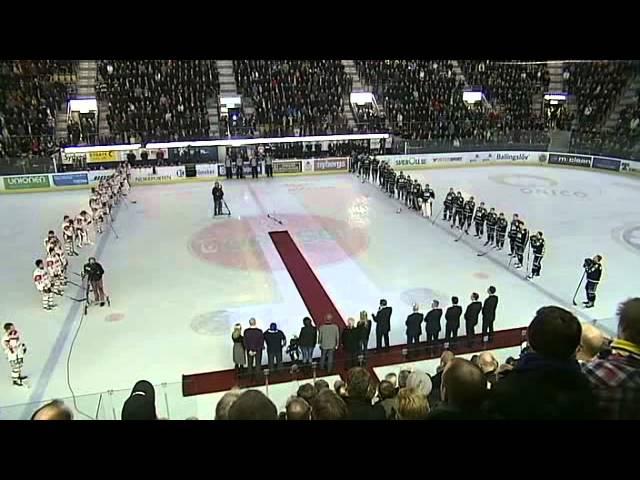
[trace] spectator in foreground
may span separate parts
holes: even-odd
[[[487,394],[486,381],[482,371],[468,360],[456,358],[448,363],[443,372],[441,391],[442,403],[431,411],[428,418],[432,420],[446,420],[453,419],[460,420],[485,419],[486,415],[482,411],[482,406]]]
[[[406,388],[407,380],[410,374],[411,374],[411,370],[404,369],[399,372],[398,379],[398,389]]]
[[[313,326],[312,321],[308,316],[303,319],[303,326],[300,331],[299,338],[299,344],[301,349],[303,365],[308,365],[312,363],[314,349],[317,343],[317,330],[315,326]]]
[[[268,397],[258,390],[247,390],[241,394],[237,400],[232,404],[229,410],[229,420],[278,420],[278,413],[276,407]]]
[[[582,332],[580,344],[576,353],[576,357],[581,366],[596,358],[600,352],[605,348],[605,338],[602,332],[594,326],[587,323],[582,323]]]
[[[596,418],[595,402],[588,380],[583,374],[575,358],[575,354],[581,339],[581,324],[572,313],[562,308],[553,306],[539,308],[528,328],[527,334],[530,351],[522,355],[515,368],[495,385],[489,398],[489,411],[500,418],[509,419],[550,420],[591,419]]]
[[[442,401],[440,391],[441,391],[442,375],[443,371],[447,364],[455,358],[454,353],[446,349],[441,355],[440,359],[440,363],[436,370],[436,374],[431,377],[432,387],[431,393],[430,393],[428,398],[430,407],[433,409],[436,406]]]
[[[394,373],[392,372],[385,375],[384,380],[388,381],[389,382],[393,385],[393,388],[397,390],[398,382],[398,376]]]
[[[339,395],[342,398],[347,396],[346,387],[346,383],[339,379],[334,382],[334,389],[335,393]]]
[[[398,394],[398,401],[397,420],[425,420],[429,412],[428,398],[415,388],[404,388]]]
[[[492,352],[484,352],[479,355],[478,360],[478,365],[482,372],[484,376],[487,383],[487,388],[491,389],[498,380],[498,373],[499,363],[497,359]]]
[[[155,390],[152,384],[144,379],[135,384],[129,397],[125,402],[122,409],[121,420],[157,420],[155,401]]]
[[[215,420],[229,420],[229,411],[234,402],[239,398],[241,394],[241,390],[231,390],[226,392],[218,402],[216,406],[215,413]]]
[[[309,383],[305,383],[298,388],[297,393],[297,397],[304,399],[308,404],[312,404],[314,399],[318,392],[313,384]]]
[[[640,298],[635,297],[620,304],[617,313],[619,318],[618,329],[618,337],[610,346],[611,352],[606,358],[593,360],[582,368],[595,395],[599,411],[603,419],[614,420],[640,420]]]
[[[330,390],[323,390],[313,399],[311,415],[313,420],[347,420],[349,411],[344,400],[334,392]]]
[[[54,400],[37,409],[31,416],[31,420],[73,420],[73,414],[69,408],[60,400]]]
[[[318,393],[326,389],[330,389],[330,387],[327,381],[323,379],[319,379],[314,382],[314,386],[316,390]]]
[[[311,406],[303,399],[295,396],[290,398],[287,402],[285,411],[286,413],[286,420],[296,421],[305,420],[311,420]]]
[[[416,370],[410,374],[407,380],[406,387],[407,388],[416,390],[427,398],[432,390],[432,383],[431,379],[428,374],[420,370]]]
[[[392,420],[397,417],[398,405],[397,391],[391,382],[383,379],[378,386],[378,397],[379,401],[374,405],[374,408],[383,410],[385,419]]]
[[[351,420],[384,420],[384,411],[379,409],[375,409],[371,403],[372,395],[372,388],[371,377],[369,373],[366,369],[359,367],[354,367],[347,372],[347,391],[348,397],[345,398],[349,413],[348,418]]]
[[[320,368],[325,369],[329,372],[333,372],[335,357],[335,353],[338,347],[340,334],[338,326],[333,323],[333,317],[330,313],[325,316],[325,323],[319,328],[318,335],[318,342],[320,346],[321,352]]]

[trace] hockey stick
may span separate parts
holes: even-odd
[[[583,273],[577,288],[575,292],[572,300],[572,304],[575,306],[577,306],[577,304],[575,300],[578,292],[585,277],[586,273],[586,271],[583,271]]]
[[[64,295],[65,297],[77,302],[82,302],[86,301],[86,298],[82,298],[82,299],[75,298],[69,295]]]
[[[434,216],[434,218],[431,223],[434,224],[436,224],[435,223],[444,209],[444,204],[438,212],[437,215]]]
[[[231,212],[225,200],[223,198],[222,200],[223,204],[227,210],[228,213],[227,213],[224,215],[231,216]]]
[[[477,256],[481,257],[484,256],[490,252],[494,247],[493,245],[489,245],[489,248],[488,248],[484,251],[477,254]]]
[[[460,240],[464,234],[464,230],[462,228],[460,234],[454,241],[455,242],[461,241]]]
[[[68,280],[67,279],[67,283],[69,283],[77,287],[81,287],[82,286],[72,281]]]
[[[109,225],[117,240],[118,239],[120,238],[114,228],[111,221],[110,223],[109,221]]]
[[[267,216],[270,220],[274,221],[279,224],[282,225],[283,225],[283,222],[273,216],[269,214],[267,214]]]
[[[527,249],[526,268],[527,277],[528,279],[531,275],[531,278],[533,278],[529,270],[530,264],[530,257],[531,247],[530,244],[528,249]]]

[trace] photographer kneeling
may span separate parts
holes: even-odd
[[[217,181],[216,181],[212,190],[212,194],[214,203],[214,216],[222,215],[222,205],[224,194],[221,184]]]
[[[90,257],[83,268],[82,277],[87,277],[88,280],[94,293],[95,302],[99,302],[102,308],[105,304],[105,296],[102,278],[105,272],[102,266],[96,261],[95,257]],[[87,296],[88,298],[88,291]]]

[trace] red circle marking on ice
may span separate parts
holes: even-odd
[[[105,321],[110,322],[115,322],[120,321],[126,316],[122,313],[111,313],[105,317]]]
[[[189,251],[196,257],[206,262],[232,268],[268,271],[272,270],[259,244],[266,242],[271,243],[268,231],[287,230],[312,266],[318,266],[336,263],[355,256],[366,250],[368,243],[368,232],[366,228],[350,225],[344,221],[314,215],[281,214],[276,217],[284,223],[280,225],[264,216],[256,217],[230,218],[221,222],[217,222],[196,232],[190,239],[188,245]],[[281,261],[273,262],[279,269],[284,268]]]
[[[476,272],[471,275],[474,277],[480,279],[488,279],[489,277],[490,276],[486,273],[482,272]]]

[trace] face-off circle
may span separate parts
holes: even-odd
[[[498,175],[490,176],[489,178],[496,183],[508,186],[520,188],[526,187],[533,188],[537,187],[541,188],[557,186],[558,182],[550,178],[535,175],[517,174],[511,174],[507,175]]]
[[[315,267],[340,262],[358,255],[368,248],[368,233],[366,229],[343,221],[321,216],[278,214],[273,215],[284,224],[281,225],[265,217],[255,217],[230,218],[223,222],[218,222],[195,233],[189,241],[188,250],[196,257],[205,262],[238,269],[272,271],[260,245],[264,242],[272,242],[267,232],[274,231],[287,230],[311,265]],[[284,268],[281,262],[277,262],[278,268]]]
[[[107,322],[117,322],[122,320],[125,318],[125,314],[121,313],[112,313],[108,315],[103,319]]]
[[[451,296],[441,291],[438,291],[427,288],[417,288],[413,289],[407,290],[400,294],[400,299],[407,305],[411,306],[418,303],[423,311],[431,308],[431,304],[434,299],[438,300],[441,306],[446,303]]]
[[[640,252],[640,225],[638,226],[630,227],[622,232],[622,238],[624,242],[633,248]]]
[[[190,326],[193,331],[198,334],[208,336],[221,336],[229,334],[230,335],[232,330],[231,317],[228,311],[224,310],[217,310],[219,311],[208,312],[197,316],[192,319]]]

